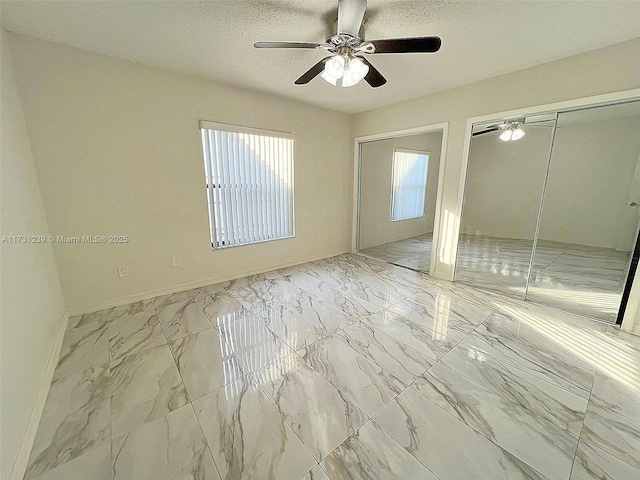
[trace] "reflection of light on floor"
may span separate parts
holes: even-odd
[[[628,255],[610,249],[539,240],[532,265],[528,299],[573,312],[597,317],[606,320],[618,310],[625,271],[629,261]],[[533,245],[531,240],[501,238],[484,236],[476,232],[461,235],[455,279],[476,287],[522,298],[527,281]]]
[[[440,254],[438,258],[441,263],[445,265],[452,265],[455,260],[453,256],[454,249],[457,245],[457,234],[456,230],[457,224],[457,216],[452,212],[445,208],[442,224],[442,232],[440,236],[443,244],[439,250]]]
[[[486,361],[486,357],[482,351],[474,348],[469,348],[467,352],[467,357],[471,360],[479,362],[484,362]]]
[[[435,332],[433,336],[434,340],[443,340],[447,338],[448,326],[451,307],[450,299],[446,296],[442,295],[437,295],[436,297],[434,313],[434,328]]]
[[[325,414],[328,407],[321,402],[326,401],[326,397],[316,390],[317,383],[312,380],[321,376],[314,372],[310,374],[300,365],[305,363],[296,355],[291,354],[274,362],[256,372],[255,377],[260,386],[274,382],[277,386],[277,401],[276,406],[284,405],[285,409],[288,401],[304,402],[308,412],[319,412],[308,417],[313,426],[313,434],[318,440],[319,444],[328,444],[331,440],[329,436],[331,429],[325,428],[328,421]],[[299,372],[296,380],[290,383],[285,379],[295,373]],[[292,392],[295,392],[295,398],[290,398]],[[309,381],[301,381],[308,377]],[[307,366],[306,369],[310,370],[312,368]],[[299,388],[305,393],[302,395]]]
[[[599,291],[575,290],[567,287],[561,288],[545,288],[532,284],[529,289],[527,300],[577,313],[599,318],[610,321],[610,315],[618,312],[621,299],[621,293],[599,289]],[[501,293],[516,298],[524,299],[525,291],[524,285],[520,283],[509,283],[509,277],[505,277],[490,278],[491,283],[483,282],[482,276],[474,277],[459,275],[457,280],[479,289]],[[500,278],[504,281],[495,281]]]
[[[561,289],[550,289],[531,286],[529,293],[529,299],[536,300],[541,302],[540,298],[549,303],[572,304],[591,307],[599,311],[617,312],[620,304],[621,294],[616,292],[612,292],[606,293],[602,292]]]
[[[289,355],[272,363],[256,372],[255,375],[256,380],[261,384],[265,384],[286,376],[287,373],[294,371],[298,368],[297,359],[297,356]]]
[[[592,330],[580,324],[572,325],[559,319],[545,318],[538,314],[530,312],[525,312],[494,302],[498,310],[521,323],[530,327],[568,352],[589,365],[596,368],[607,376],[619,382],[627,388],[640,394],[640,358],[634,349],[623,344],[614,337],[602,332]]]
[[[391,242],[376,246],[368,247],[359,251],[360,253],[401,266],[417,270],[428,270],[431,257],[432,238],[432,234],[430,233]],[[348,269],[343,273],[349,274]]]
[[[231,347],[223,340],[222,336],[218,335],[220,345],[220,349],[222,353],[222,360],[223,376],[225,385],[224,390],[226,400],[237,396],[242,388],[242,382],[236,382],[240,377],[238,374],[238,359],[233,354]]]
[[[261,320],[256,316],[245,316],[223,326],[225,332],[224,339],[220,336],[221,350],[224,354],[224,365],[223,369],[226,386],[224,391],[228,398],[233,397],[239,394],[242,388],[242,382],[233,382],[238,379],[234,363],[239,359],[252,371],[256,370],[260,365],[266,365],[272,363],[273,359],[284,357],[286,353],[280,350],[286,348],[283,342],[274,342],[274,335],[267,328],[260,324]],[[267,312],[263,312],[263,316],[273,314],[273,309]]]

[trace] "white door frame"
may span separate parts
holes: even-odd
[[[360,146],[362,143],[380,140],[385,140],[400,137],[425,133],[434,133],[442,131],[442,138],[439,165],[437,190],[433,229],[432,248],[432,252],[430,262],[430,273],[435,270],[436,256],[440,235],[440,226],[444,177],[447,149],[449,122],[444,122],[433,124],[371,135],[356,137],[354,141],[354,170],[352,222],[352,237],[351,252],[357,252],[357,243],[359,223],[360,197]]]

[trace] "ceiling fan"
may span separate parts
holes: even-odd
[[[361,30],[367,6],[367,0],[338,0],[338,10],[337,33],[329,37],[324,43],[302,42],[258,42],[254,43],[254,48],[285,48],[326,50],[331,54],[316,64],[294,82],[299,85],[308,83],[318,75],[336,87],[339,81],[342,87],[354,86],[363,79],[372,87],[380,87],[387,82],[383,75],[365,58],[363,54],[418,53],[433,53],[439,51],[441,44],[441,40],[438,36],[388,39],[368,41],[364,39]]]
[[[518,119],[511,119],[498,124],[473,126],[472,137],[483,135],[498,131],[501,132],[499,136],[500,140],[505,141],[515,141],[520,139],[526,135],[522,127],[553,127],[553,123],[549,124],[549,122],[553,122],[553,119],[531,120],[528,118],[520,118]]]

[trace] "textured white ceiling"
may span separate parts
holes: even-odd
[[[439,35],[444,43],[437,54],[375,55],[367,57],[388,79],[387,85],[374,90],[364,83],[348,89],[331,86],[318,77],[307,86],[295,86],[294,80],[324,56],[324,52],[311,50],[255,50],[251,44],[260,40],[324,41],[328,26],[335,18],[338,0],[275,0],[147,1],[0,1],[2,25],[4,29],[103,54],[291,99],[347,113],[357,113],[421,96],[640,37],[640,1],[518,1],[370,0],[365,32],[368,39],[431,35]]]

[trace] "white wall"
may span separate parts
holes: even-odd
[[[498,139],[499,131],[473,137],[470,150],[465,190],[465,200],[460,231],[466,234],[484,235],[507,238],[530,239],[534,237],[546,172],[552,133],[552,128],[524,127],[525,135],[522,139],[512,142],[503,142]]]
[[[2,405],[0,410],[2,451],[0,461],[0,478],[9,479],[25,435],[30,417],[38,400],[48,392],[47,365],[62,326],[65,307],[51,244],[19,244],[2,242],[0,246],[1,264],[0,312],[1,346],[1,375]],[[1,111],[0,115],[1,133],[1,213],[0,236],[31,235],[49,235],[46,219],[16,83],[11,59],[4,30],[0,42],[1,56]],[[23,452],[27,454],[31,444],[26,439]]]
[[[618,242],[618,235],[621,229],[629,193],[640,153],[640,117],[611,121],[597,121],[570,125],[561,117],[555,139],[544,203],[540,232],[540,239],[616,249]]]
[[[466,126],[467,118],[602,94],[640,88],[640,38],[624,43],[567,58],[469,85],[364,113],[354,116],[354,136],[364,136],[440,123],[448,121],[449,127],[443,190],[440,241],[444,253],[438,256],[433,274],[445,278],[452,278],[455,249],[450,246],[456,240],[459,221],[457,214]]]
[[[128,245],[55,245],[63,291],[72,314],[188,286],[212,282],[341,253],[350,250],[352,177],[352,136],[350,116],[260,94],[248,92],[11,33],[10,42],[40,184],[52,235],[129,235]],[[211,251],[201,143],[198,121],[201,119],[295,133],[295,186],[296,238],[223,250]],[[130,276],[121,280],[116,274],[116,266],[128,264]],[[171,268],[170,256],[181,256],[182,267]]]
[[[640,119],[634,118],[573,123],[571,114],[561,115],[555,138],[544,202],[540,233],[540,238],[544,240],[609,248],[616,248],[629,192],[640,152]],[[552,129],[544,127],[524,127],[526,136],[515,142],[502,142],[497,139],[498,132],[474,137],[470,149],[461,232],[501,237],[530,239],[534,236],[550,150]],[[580,112],[581,117],[586,117],[589,112]]]
[[[435,214],[442,134],[441,132],[426,133],[364,143],[362,147],[360,226],[360,249],[413,237],[432,232]],[[391,206],[392,160],[394,147],[430,152],[428,169],[424,216],[416,219],[390,222]]]
[[[391,188],[390,178],[391,174],[391,157],[393,150],[393,139],[365,143],[361,145],[360,188],[359,225],[359,248],[363,249],[387,243],[389,236],[389,220]]]

